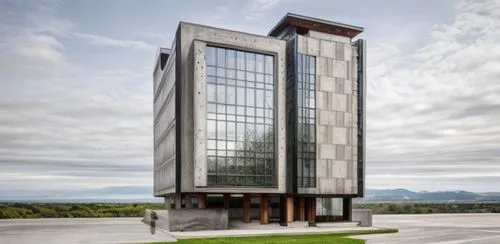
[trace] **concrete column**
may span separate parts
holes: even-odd
[[[243,222],[246,223],[250,223],[251,221],[251,198],[250,194],[243,194]]]
[[[164,199],[164,206],[166,210],[170,210],[171,208],[171,200],[170,196],[165,196]]]
[[[224,209],[229,209],[230,207],[230,199],[231,195],[229,194],[223,194]]]
[[[184,199],[185,201],[185,208],[187,209],[191,209],[192,207],[192,196],[188,195],[185,195]]]
[[[268,196],[265,194],[261,194],[260,199],[260,223],[263,224],[268,224],[269,222],[269,214],[268,209],[269,211]]]
[[[175,193],[177,194],[174,194],[175,209],[181,209],[182,207],[182,203],[181,194]]]
[[[343,198],[343,220],[346,221],[352,221],[352,198]]]
[[[200,194],[199,195],[198,208],[203,209],[207,208],[207,195],[204,193]]]
[[[299,200],[299,221],[305,221],[305,199],[302,197],[300,197]]]

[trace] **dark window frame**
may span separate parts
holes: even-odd
[[[207,169],[214,169],[209,160],[215,158],[215,173],[207,170],[207,186],[212,187],[277,187],[278,155],[277,141],[278,137],[277,120],[277,67],[276,63],[277,55],[273,53],[242,49],[215,44],[207,43],[205,60],[207,61],[207,89],[209,84],[224,86],[226,97],[222,103],[216,98],[214,102],[207,101],[207,106],[215,106],[215,113],[209,113],[207,108],[207,121],[214,121],[217,129],[217,122],[225,123],[225,139],[218,140],[219,134],[215,131],[215,138],[207,138]],[[247,126],[253,127],[254,132],[259,125],[264,129],[263,138],[264,151],[259,151],[257,147],[250,151],[247,147],[239,151],[238,144],[247,145],[248,139],[238,140],[238,123],[243,123],[246,133],[248,133]],[[227,98],[228,88],[234,89],[235,100],[233,104],[228,104]],[[234,123],[235,138],[228,138],[227,123]],[[238,105],[238,88],[243,88],[245,96],[243,105]],[[246,97],[249,89],[253,92],[253,106],[248,106]],[[257,91],[262,92],[263,107],[258,107],[257,98]],[[215,63],[208,63],[208,57],[209,51],[215,54]],[[258,59],[262,58],[263,72],[258,72]],[[271,108],[268,103],[266,93],[272,91]],[[239,173],[240,162],[244,162],[245,174]],[[252,70],[248,70],[249,66],[247,62],[249,57],[253,57]],[[238,56],[243,53],[243,64],[240,70]],[[215,141],[215,149],[208,148],[208,141]],[[272,136],[268,139],[266,133],[271,125]],[[225,113],[218,113],[218,106],[224,106]],[[234,63],[228,65],[228,54],[234,55],[231,59]],[[225,166],[218,167],[219,158],[225,162]],[[224,65],[219,64],[218,59],[224,55]],[[238,108],[243,109],[245,115],[238,115]],[[224,149],[218,150],[218,143],[224,144]],[[234,114],[228,112],[228,107],[234,108]],[[258,147],[260,143],[254,140],[250,142]],[[269,71],[267,66],[269,59],[272,66]],[[228,143],[234,144],[234,148],[228,149]],[[257,82],[258,75],[263,78],[262,82]],[[238,74],[243,72],[242,80],[238,78]],[[272,145],[272,150],[267,149],[268,144]],[[232,161],[233,165],[228,165],[228,159]],[[258,112],[264,112],[263,116],[259,116]],[[221,50],[225,54],[219,57]],[[253,78],[253,82],[248,82],[249,78]],[[253,163],[249,168],[247,163]],[[264,165],[257,165],[258,161]],[[251,166],[255,169],[250,171]],[[218,73],[223,71],[223,75]],[[240,182],[243,178],[244,182]]]

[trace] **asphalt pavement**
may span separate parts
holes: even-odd
[[[138,243],[168,241],[175,241],[175,239],[166,233],[151,230],[149,227],[141,222],[141,218],[67,218],[65,219],[18,219],[0,220],[0,244],[71,244],[116,243]]]
[[[141,222],[141,218],[82,218],[80,219],[20,219],[0,220],[0,244],[44,244],[99,243],[137,243],[167,241],[176,241],[169,233],[152,230],[146,225]],[[355,238],[366,239],[368,244],[394,244],[398,243],[411,244],[493,244],[500,243],[500,214],[432,214],[428,215],[375,215],[373,221],[375,227],[386,227],[399,228],[399,233],[389,234],[356,236]],[[282,231],[291,231],[286,229]]]
[[[371,235],[360,236],[356,237],[367,240],[367,244],[459,244],[500,244],[500,214],[430,214],[428,215],[374,215],[373,222],[373,226],[399,228],[399,233],[393,234]]]

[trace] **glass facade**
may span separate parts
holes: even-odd
[[[297,139],[297,181],[297,187],[312,188],[316,187],[316,113],[315,109],[316,81],[315,71],[316,69],[316,61],[314,56],[299,54],[297,56]]]
[[[274,121],[275,115],[274,56],[219,47],[206,46],[206,65],[207,129],[207,180],[208,186],[275,186],[275,132]]]

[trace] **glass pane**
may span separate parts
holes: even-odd
[[[221,103],[225,103],[226,97],[226,86],[222,85],[217,85],[217,102]]]
[[[217,150],[226,150],[226,141],[222,140],[218,140],[217,143]]]
[[[209,65],[216,65],[216,61],[215,48],[213,47],[207,47],[206,50],[206,64]]]
[[[216,176],[214,175],[208,175],[207,178],[207,183],[210,185],[216,184]]]
[[[212,173],[216,173],[216,157],[208,157],[207,162],[207,171],[209,174]]]
[[[245,105],[250,106],[255,106],[255,93],[254,95],[255,90],[250,88],[247,89],[246,97],[247,101],[246,100],[247,104]]]
[[[217,68],[217,77],[226,77],[226,69],[222,68]],[[220,83],[219,79],[218,78],[218,83]]]
[[[237,130],[236,128],[237,134],[237,140],[242,141],[244,140],[245,130],[245,124],[243,123],[237,123]]]
[[[246,72],[246,80],[248,81],[252,81],[252,84],[255,80],[255,73],[251,72]],[[253,84],[252,86],[254,86]]]
[[[264,107],[264,91],[262,90],[257,89],[256,92],[256,107]]]
[[[227,104],[236,104],[236,94],[235,87],[231,86],[227,86]]]
[[[265,98],[265,106],[268,108],[273,108],[274,103],[273,98],[273,92],[271,91],[267,91],[266,89],[265,93],[266,97]]]
[[[245,78],[245,72],[243,71],[238,70],[237,73],[236,78],[239,80],[245,80],[246,76]]]
[[[207,66],[207,76],[215,76],[216,74],[216,68],[211,66]]]
[[[264,82],[264,75],[262,74],[258,74],[257,72],[256,77],[256,82]]]
[[[216,137],[216,122],[212,120],[207,120],[207,138],[211,138],[215,139]]]
[[[245,105],[245,88],[237,87],[237,104],[240,105]]]
[[[265,83],[269,84],[273,84],[273,76],[271,75],[265,75]]]
[[[273,62],[274,64],[273,57],[271,56],[265,56],[265,73],[269,74],[273,74],[274,72],[274,66]]]
[[[226,112],[226,105],[219,104],[218,106],[217,104],[217,113],[220,114],[225,114]]]
[[[207,149],[216,149],[216,141],[214,140],[207,140]]]
[[[237,69],[241,70],[245,70],[245,56],[244,52],[238,51],[237,52]]]
[[[227,50],[227,67],[230,68],[236,68],[236,52],[233,50]]]
[[[227,150],[235,150],[236,148],[236,142],[232,141],[227,141]]]
[[[207,112],[210,113],[216,113],[216,105],[211,103],[208,103],[207,106]]]
[[[255,71],[255,54],[251,53],[246,53],[246,70],[251,71]]]
[[[257,56],[256,54],[256,71],[262,73],[264,72],[264,55],[262,55],[258,54]]]
[[[217,48],[217,66],[221,67],[225,67],[226,65],[225,49],[221,48]]]
[[[227,158],[227,163],[228,169],[227,169],[229,174],[235,174],[236,172],[236,159],[231,157],[232,158]]]
[[[236,130],[235,123],[233,122],[227,122],[227,139],[230,140],[236,140]]]
[[[224,121],[217,121],[217,138],[220,139],[226,139],[226,122]]]
[[[245,107],[241,106],[237,106],[237,109],[236,114],[239,115],[245,115]]]
[[[212,84],[207,84],[207,102],[216,102],[217,91],[216,90],[216,85]]]
[[[208,76],[207,79],[207,83],[216,83],[216,78],[211,76]]]
[[[226,72],[227,78],[235,79],[236,77],[236,70],[227,70]]]

